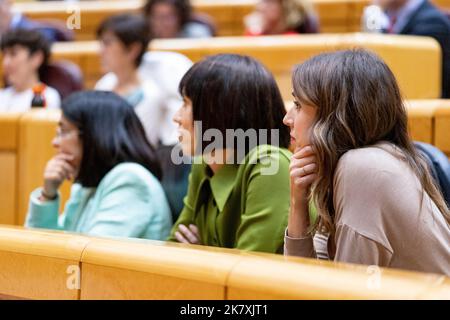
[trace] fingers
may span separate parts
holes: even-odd
[[[299,159],[304,158],[311,156],[313,156],[315,153],[312,145],[308,145],[306,146],[301,148],[299,147],[296,148],[293,155],[293,158]]]
[[[60,155],[61,156],[56,156],[48,162],[48,163],[45,170],[45,176],[50,176],[54,178],[55,179],[72,179],[74,176],[75,169],[74,168],[66,159],[68,159],[68,157],[64,157]]]
[[[304,167],[306,166],[317,162],[317,160],[315,156],[308,156],[310,157],[300,158],[302,159],[292,158],[291,161],[290,166],[290,170],[295,170],[293,169]]]
[[[176,238],[178,242],[183,243],[189,244],[189,241],[185,238],[184,237],[179,231],[176,231],[175,234],[175,238]]]
[[[199,234],[198,229],[195,225],[190,224],[189,228],[182,224],[180,224],[178,228],[178,230],[175,234],[176,238],[181,242],[186,243],[196,244],[200,244]],[[177,235],[178,232],[178,237]]]
[[[305,166],[293,169],[290,171],[291,176],[296,178],[299,177],[303,177],[308,175],[313,174],[317,172],[317,167],[316,163],[312,163]]]
[[[293,180],[295,187],[300,188],[306,188],[312,184],[316,179],[317,178],[317,174],[315,172],[314,174],[310,174],[305,176],[297,177],[296,176]]]
[[[290,190],[295,194],[299,192],[305,193],[311,185],[317,178],[317,174],[318,168],[317,160],[314,149],[311,145],[309,145],[302,148],[297,148],[291,160],[290,167],[290,176],[292,189]]]
[[[53,159],[58,159],[67,161],[71,161],[74,160],[74,156],[69,154],[63,153],[59,153],[53,157],[55,158]]]

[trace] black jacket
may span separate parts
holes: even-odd
[[[409,21],[399,33],[400,34],[409,35],[428,36],[432,37],[438,41],[442,49],[443,57],[442,91],[442,98],[450,98],[450,20],[438,9],[426,0],[412,15]]]

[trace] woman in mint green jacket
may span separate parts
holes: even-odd
[[[163,190],[159,181],[161,170],[153,149],[146,139],[144,130],[132,107],[116,94],[108,92],[89,91],[73,94],[62,104],[62,112],[53,146],[57,149],[57,153],[48,163],[45,169],[43,187],[32,192],[26,226],[31,227],[71,231],[96,236],[130,237],[163,240],[169,233],[172,224],[170,210]],[[59,201],[58,189],[65,179],[74,179],[70,197],[62,214],[58,215]]]

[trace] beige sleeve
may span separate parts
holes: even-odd
[[[392,257],[392,252],[379,243],[371,239],[360,234],[345,224],[337,225],[336,234],[336,248],[335,261],[350,263],[369,265],[378,265],[385,266],[389,265]]]
[[[288,230],[286,227],[285,235],[284,240],[285,238],[284,245],[284,256],[296,256],[310,258],[316,258],[316,253],[314,248],[313,239],[312,237],[298,238],[293,238],[288,236]]]

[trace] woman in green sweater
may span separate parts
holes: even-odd
[[[182,153],[191,155],[193,160],[187,195],[184,200],[184,208],[173,228],[169,240],[178,242],[274,253],[282,251],[284,234],[289,210],[289,165],[291,153],[287,150],[290,140],[289,133],[282,123],[285,112],[284,104],[274,78],[260,63],[249,57],[237,55],[224,54],[210,57],[196,64],[189,70],[180,83],[180,92],[183,97],[184,103],[173,119],[179,126]]]

